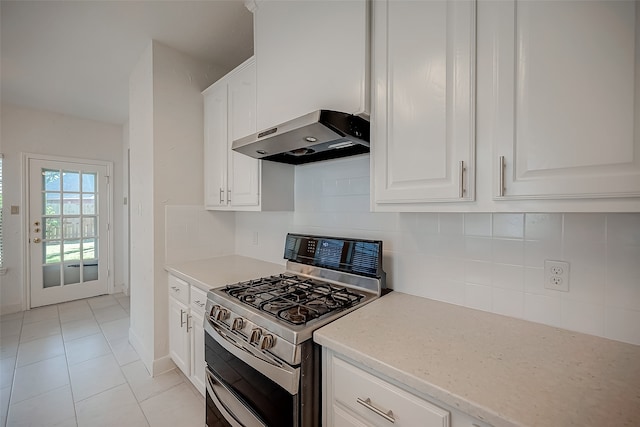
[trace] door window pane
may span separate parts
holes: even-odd
[[[42,214],[45,215],[59,215],[61,212],[61,208],[60,193],[44,193],[43,211]]]
[[[61,262],[61,241],[46,241],[45,243],[44,260],[44,264],[48,264],[57,263]]]
[[[80,217],[65,217],[63,221],[63,239],[77,239],[81,237]]]
[[[96,212],[95,199],[95,195],[93,194],[83,194],[82,199],[82,210],[84,215],[94,215]]]
[[[43,183],[42,188],[46,191],[60,191],[60,170],[46,170],[46,169],[42,171],[43,179]]]
[[[83,259],[87,260],[96,259],[97,257],[97,239],[93,238],[95,239],[84,239],[83,242]]]
[[[71,264],[69,265],[65,265],[64,272],[64,285],[67,285],[80,283],[80,274],[81,268],[80,264]]]
[[[80,240],[66,240],[63,242],[64,250],[64,261],[68,261],[79,260],[81,259]]]
[[[71,215],[80,214],[80,193],[63,193],[63,215]]]
[[[96,174],[94,173],[83,173],[82,176],[82,189],[81,191],[85,193],[93,193],[95,192],[95,188]]]
[[[56,217],[57,218],[43,218],[43,235],[46,240],[55,240],[61,238],[61,234],[60,219]]]
[[[98,280],[98,263],[94,263],[90,264],[85,264],[83,267],[83,282]]]
[[[61,281],[60,278],[60,269],[61,265],[60,264],[56,265],[47,265],[43,266],[43,287],[46,288],[60,286]]]
[[[96,236],[96,217],[83,217],[82,236],[85,237],[92,237]]]
[[[79,180],[81,175],[77,172],[64,171],[63,174],[62,186],[64,191],[79,192],[80,190],[80,184]]]

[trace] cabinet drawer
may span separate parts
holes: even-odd
[[[190,304],[191,310],[201,315],[204,313],[206,303],[207,299],[207,295],[206,292],[194,286],[192,286],[190,290]]]
[[[383,426],[388,425],[411,427],[421,426],[426,427],[450,427],[450,412],[442,409],[356,367],[340,359],[333,357],[333,392],[335,401],[347,407],[352,411],[375,425]]]
[[[168,285],[169,295],[175,298],[181,302],[185,304],[189,304],[189,284],[185,281],[178,278],[172,275],[168,275]]]

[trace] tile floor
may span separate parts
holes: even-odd
[[[116,427],[159,426],[202,427],[205,423],[205,400],[178,369],[151,378],[135,350],[128,344],[129,312],[129,298],[122,294],[102,296],[44,307],[0,317],[0,426],[67,426]]]

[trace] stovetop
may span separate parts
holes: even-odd
[[[226,294],[267,314],[292,325],[303,325],[310,321],[355,305],[365,298],[364,294],[349,289],[345,287],[319,280],[288,273],[284,273],[279,275],[261,278],[249,281],[228,285],[223,289]]]

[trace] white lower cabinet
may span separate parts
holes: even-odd
[[[206,301],[206,293],[185,281],[169,274],[168,278],[169,292],[169,355],[179,369],[185,374],[199,391],[204,395],[205,391],[204,346],[204,308]]]
[[[403,427],[486,427],[486,425],[453,408],[446,409],[443,405],[433,403],[382,378],[382,375],[369,370],[345,357],[323,348],[324,385],[323,390],[323,426],[328,427],[381,427],[393,425]]]

